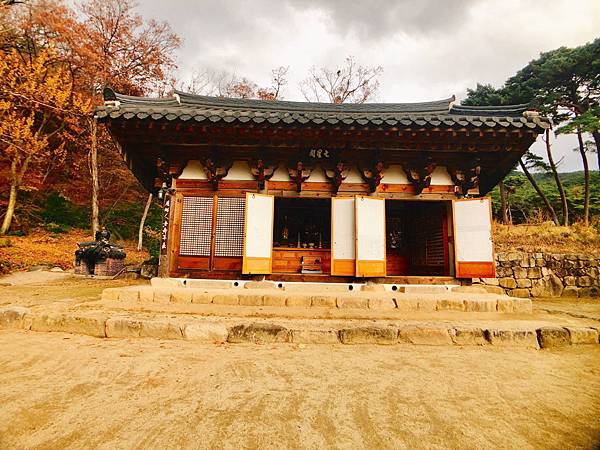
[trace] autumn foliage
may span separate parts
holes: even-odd
[[[18,205],[19,191],[42,191],[50,186],[74,202],[84,204],[90,201],[90,176],[89,155],[93,125],[91,112],[94,106],[101,103],[101,90],[107,84],[124,93],[135,95],[162,94],[173,85],[172,72],[175,67],[174,52],[181,42],[166,23],[144,20],[132,10],[136,4],[127,0],[88,0],[74,8],[58,0],[40,0],[0,7],[0,178],[2,185],[0,195],[8,197],[1,235],[8,231],[14,211],[18,230],[23,224],[23,215],[19,215]],[[115,200],[141,200],[143,191],[126,167],[108,135],[99,126],[98,145],[100,204],[109,210]],[[9,193],[4,190],[5,180]]]
[[[63,162],[67,143],[74,141],[82,131],[81,120],[91,113],[91,101],[78,93],[74,92],[73,83],[69,83],[68,73],[62,63],[56,61],[55,52],[50,48],[41,50],[35,54],[23,54],[14,49],[0,51],[0,129],[0,157],[3,163],[10,167],[10,190],[8,207],[0,230],[0,234],[5,234],[9,230],[17,199],[18,191],[27,175],[27,182],[30,187],[43,185],[45,169],[52,159],[58,163]]]

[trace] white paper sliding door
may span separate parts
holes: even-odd
[[[244,240],[243,263],[242,273],[246,274],[270,274],[272,271],[272,249],[274,206],[274,196],[251,193],[246,193],[246,202],[244,226]]]
[[[495,266],[491,217],[491,200],[487,198],[477,198],[473,199],[462,199],[453,201],[453,217],[454,227],[456,274],[456,278],[495,278]]]
[[[332,231],[331,242],[331,275],[344,276],[355,276],[356,256],[355,258],[356,246],[355,213],[355,201],[354,197],[335,197],[331,199],[331,227]]]
[[[380,198],[361,196],[356,196],[355,201],[356,233],[356,277],[375,277],[386,276],[386,241],[385,218],[385,200]]]

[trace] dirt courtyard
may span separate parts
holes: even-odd
[[[40,333],[0,330],[0,449],[129,448],[568,448],[597,448],[600,440],[600,347],[582,346],[554,351],[517,349],[409,346],[275,345],[217,345],[147,339],[114,340],[56,333]]]

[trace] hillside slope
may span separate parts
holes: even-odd
[[[496,251],[519,251],[553,253],[579,253],[600,256],[600,233],[594,227],[584,227],[580,225],[575,225],[563,228],[547,222],[539,225],[526,224],[518,225],[510,225],[494,224],[494,238]]]

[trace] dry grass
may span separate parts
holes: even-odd
[[[36,230],[24,237],[11,236],[0,239],[0,273],[13,270],[25,269],[35,265],[41,264],[60,267],[65,270],[73,267],[74,259],[74,252],[77,248],[77,243],[92,240],[89,232],[84,230],[72,230],[66,233],[56,234],[51,234],[43,230]],[[126,263],[136,265],[149,258],[147,250],[137,251],[135,242],[129,241],[116,241],[117,244],[124,246],[127,254]]]
[[[495,223],[495,241],[496,251],[522,251],[556,253],[582,253],[591,255],[600,256],[600,233],[593,227],[586,227],[580,224],[575,224],[569,227],[556,226],[549,222],[539,224],[505,225]]]

